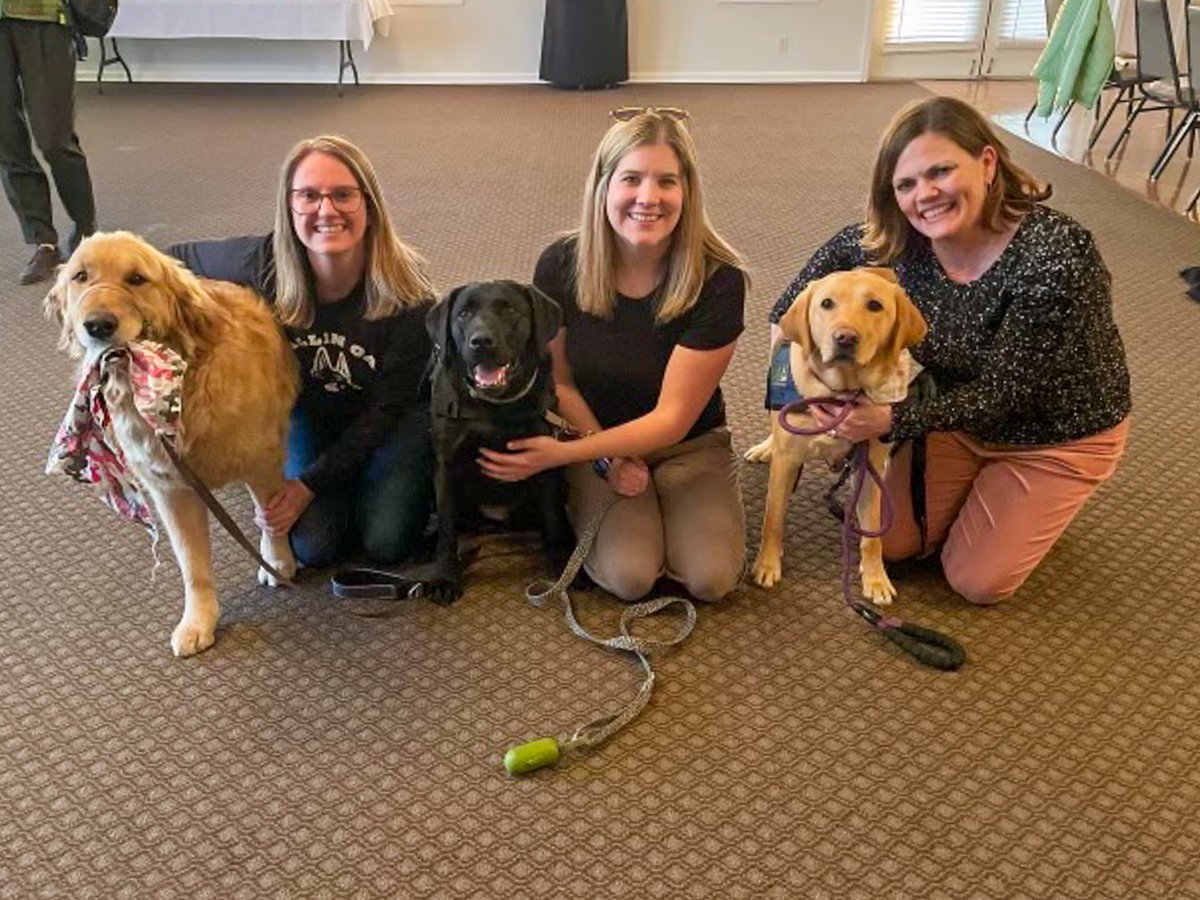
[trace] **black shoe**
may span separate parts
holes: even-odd
[[[57,265],[61,262],[60,254],[56,245],[48,244],[40,244],[30,260],[23,269],[19,277],[19,284],[28,285],[47,280],[53,276]]]

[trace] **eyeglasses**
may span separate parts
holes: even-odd
[[[308,188],[289,190],[290,207],[296,214],[312,214],[318,212],[324,200],[328,198],[336,211],[347,214],[357,212],[363,203],[363,191],[356,187],[337,187],[327,193]]]
[[[686,109],[675,107],[631,106],[610,110],[609,116],[618,122],[627,122],[638,116],[647,114],[660,116],[681,123],[685,122],[691,117]]]

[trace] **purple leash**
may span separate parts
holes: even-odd
[[[907,623],[897,618],[884,615],[874,604],[854,598],[851,575],[859,563],[859,539],[863,537],[882,537],[895,521],[894,507],[881,475],[871,462],[866,440],[853,444],[850,461],[851,481],[851,497],[842,514],[842,568],[841,577],[843,597],[846,606],[879,632],[884,637],[924,664],[945,671],[954,671],[962,665],[966,657],[964,648],[951,638],[931,629]],[[860,391],[848,398],[830,397],[797,400],[785,405],[778,413],[779,423],[784,430],[792,434],[809,437],[828,433],[846,420],[861,395]],[[858,519],[857,506],[868,477],[874,481],[881,494],[881,510],[879,530],[865,531]],[[789,413],[804,413],[813,404],[840,407],[829,428],[793,426],[787,419]],[[829,495],[838,489],[836,484]]]

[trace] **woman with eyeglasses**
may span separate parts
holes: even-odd
[[[945,577],[956,592],[976,604],[992,604],[1014,594],[1048,552],[1098,485],[1112,476],[1127,440],[1130,387],[1123,345],[1113,318],[1110,277],[1090,233],[1069,217],[1044,205],[1051,189],[1016,165],[988,122],[970,104],[938,96],[910,104],[899,112],[882,138],[872,178],[866,223],[844,229],[816,252],[772,308],[772,329],[807,284],[829,273],[865,265],[890,265],[928,322],[929,334],[912,352],[931,383],[895,405],[861,402],[835,432],[853,442],[879,437],[902,443],[887,474],[887,486],[896,508],[896,522],[884,538],[884,558],[896,560],[940,551]],[[913,477],[914,439],[924,442],[924,473]],[[833,427],[833,417],[814,408],[818,426]]]
[[[289,533],[294,553],[302,564],[316,567],[334,564],[359,548],[375,564],[393,564],[413,555],[432,510],[432,450],[429,438],[427,403],[419,397],[419,386],[431,348],[423,320],[435,294],[420,257],[397,237],[374,169],[362,151],[341,136],[322,136],[299,142],[284,159],[278,190],[274,231],[269,235],[183,244],[167,249],[199,275],[250,285],[272,302],[297,354],[303,386],[291,418],[284,486],[256,516],[258,524],[274,533]]]
[[[616,120],[600,142],[585,183],[581,224],[576,231],[548,246],[537,263],[533,283],[562,306],[565,324],[550,346],[560,411],[585,437],[568,443],[541,436],[509,443],[510,453],[483,451],[482,468],[492,477],[513,482],[555,466],[567,466],[569,514],[577,533],[586,528],[614,491],[624,497],[606,513],[584,568],[597,583],[626,601],[644,597],[662,574],[672,577],[698,599],[718,600],[738,584],[745,560],[744,513],[720,386],[742,328],[746,280],[739,254],[716,233],[705,213],[694,144],[684,125],[685,112],[673,109],[617,110]]]

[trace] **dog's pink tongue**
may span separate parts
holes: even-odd
[[[498,385],[504,382],[507,371],[507,366],[495,368],[490,368],[483,366],[478,366],[475,370],[475,380],[479,385],[488,387]]]

